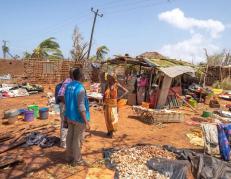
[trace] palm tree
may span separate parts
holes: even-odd
[[[2,58],[6,58],[6,55],[9,51],[9,47],[5,45],[3,45],[2,48],[3,53],[4,57]]]
[[[59,44],[56,42],[54,37],[49,37],[51,38],[46,39],[43,41],[34,49],[32,54],[30,54],[27,52],[24,53],[24,58],[33,58],[50,59],[62,59],[63,57],[62,52],[61,52]]]
[[[109,50],[107,46],[103,45],[103,46],[98,47],[96,51],[96,59],[100,61],[104,60],[106,54],[107,55],[109,51]]]
[[[31,54],[26,51],[25,53],[24,51],[23,58],[31,58]]]

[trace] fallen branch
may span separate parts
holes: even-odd
[[[44,125],[34,128],[31,129],[26,131],[26,133],[30,133],[31,132],[43,130],[43,129],[47,129],[51,127],[57,127],[58,125],[57,126],[51,125],[46,124],[48,125]]]
[[[4,142],[11,139],[15,137],[16,136],[9,133],[5,134],[0,136],[0,143]]]
[[[0,154],[1,154],[8,151],[13,149],[25,143],[26,143],[26,138],[23,138],[23,139],[19,141],[9,145],[4,149],[2,150],[0,150]]]
[[[13,159],[11,159],[7,161],[1,161],[0,168],[1,169],[2,169],[9,166],[13,166],[23,162],[23,160],[15,159],[17,160]]]
[[[24,135],[27,129],[27,128],[28,127],[24,128],[22,132],[14,139],[9,143],[12,144],[14,143],[20,138]]]

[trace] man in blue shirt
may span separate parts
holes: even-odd
[[[73,161],[73,165],[81,165],[85,163],[82,159],[81,152],[81,147],[83,139],[83,134],[86,129],[90,130],[89,119],[90,121],[89,103],[87,98],[86,91],[84,87],[81,82],[83,78],[82,70],[80,68],[76,68],[73,72],[73,79],[74,79],[71,83],[67,85],[65,93],[65,104],[66,108],[65,113],[65,120],[67,121],[68,125],[68,130],[66,143],[67,147],[66,150],[67,154],[67,158],[69,161]]]

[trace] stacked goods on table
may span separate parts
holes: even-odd
[[[170,123],[171,122],[183,122],[184,120],[184,113],[176,111],[163,109],[164,110],[158,110],[145,108],[140,106],[133,106],[133,110],[141,117],[140,119],[144,122],[150,124],[152,124],[156,122]]]
[[[159,177],[162,175],[157,172],[153,170],[149,170],[149,169],[147,165],[148,160],[152,159],[153,158],[163,158],[175,160],[175,154],[172,153],[162,149],[163,148],[152,145],[138,145],[129,148],[127,147],[114,151],[105,151],[109,156],[110,164],[116,171],[116,177],[121,178],[155,178],[159,176]],[[162,178],[167,178],[163,176],[162,176]]]
[[[94,83],[90,85],[90,88],[87,92],[88,99],[89,98],[98,100],[102,100],[103,98],[103,96],[101,92],[99,91],[101,91],[100,84],[101,83]]]
[[[94,83],[90,85],[90,92],[95,92],[99,93],[100,91],[100,83]]]
[[[231,91],[227,91],[229,92],[224,92],[224,93],[219,95],[219,98],[226,100],[227,100],[231,101]]]

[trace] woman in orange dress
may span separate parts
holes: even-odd
[[[118,113],[117,101],[125,96],[128,92],[129,91],[116,81],[116,75],[112,74],[108,74],[107,77],[107,85],[104,94],[104,99],[103,97],[104,103],[104,110],[105,120],[107,128],[108,134],[107,132],[107,136],[112,137],[114,132],[117,130],[118,122],[119,118]],[[123,95],[118,98],[118,88],[120,88],[124,91]]]

